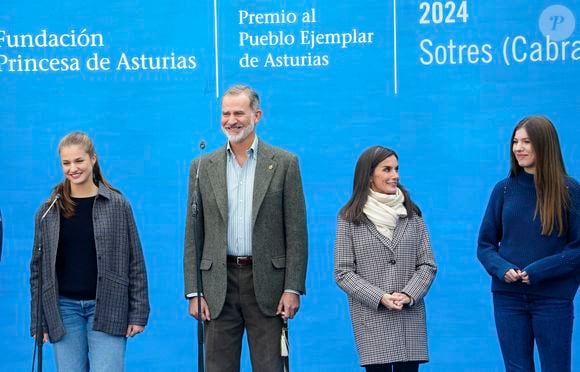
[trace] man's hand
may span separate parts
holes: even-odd
[[[198,299],[201,297],[194,297],[189,299],[189,314],[194,317],[194,318],[199,319],[198,306]],[[206,301],[202,296],[201,299],[201,312],[202,320],[206,321],[210,321],[211,319],[209,308]]]
[[[284,292],[279,302],[277,309],[277,315],[281,315],[284,320],[291,319],[295,316],[299,309],[300,304],[300,300],[299,295],[288,292]]]

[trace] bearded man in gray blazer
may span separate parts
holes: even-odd
[[[196,318],[201,317],[205,322],[206,356],[206,368],[208,372],[236,372],[240,370],[241,341],[245,329],[247,333],[253,372],[283,371],[280,353],[280,337],[283,319],[292,319],[299,309],[300,295],[304,294],[307,257],[307,236],[305,203],[297,157],[289,152],[269,145],[257,138],[255,128],[262,116],[258,94],[250,87],[237,85],[228,89],[222,97],[221,127],[228,140],[227,144],[214,152],[193,161],[190,170],[184,258],[185,294],[189,301],[189,314]],[[195,226],[197,222],[204,237],[201,252],[202,293],[197,293],[197,271]],[[201,213],[194,214],[194,202],[201,207]],[[201,313],[198,312],[198,300],[201,301]]]

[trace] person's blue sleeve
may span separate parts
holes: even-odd
[[[504,182],[500,182],[494,188],[491,195],[481,224],[478,241],[477,252],[477,257],[489,274],[503,280],[505,273],[510,269],[519,269],[499,255],[499,247],[501,243],[502,233],[502,213],[505,188]]]

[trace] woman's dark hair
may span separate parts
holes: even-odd
[[[75,204],[71,197],[71,187],[70,182],[66,177],[62,182],[56,185],[52,194],[49,200],[52,201],[59,193],[61,197],[58,203],[62,214],[66,219],[75,215]],[[91,158],[96,155],[95,148],[93,143],[89,136],[85,133],[77,131],[78,132],[71,132],[61,139],[58,146],[58,150],[59,156],[63,147],[77,145],[82,147]],[[97,159],[93,167],[93,182],[98,187],[99,183],[111,190],[116,192],[120,192],[110,185],[108,181],[103,176]]]
[[[340,210],[340,216],[347,221],[359,224],[364,221],[364,216],[363,209],[367,201],[371,184],[371,179],[375,169],[382,161],[391,156],[395,156],[398,161],[398,156],[394,150],[380,146],[374,146],[365,150],[358,159],[355,169],[353,184],[353,192],[351,198]],[[398,186],[404,196],[404,205],[410,218],[415,215],[421,216],[421,211],[412,201],[410,195],[400,183]]]
[[[511,165],[510,178],[525,170],[518,163],[513,150],[514,136],[519,129],[525,129],[535,154],[535,165],[534,180],[536,191],[536,205],[535,214],[540,216],[542,235],[550,235],[557,225],[559,237],[566,232],[568,223],[567,218],[567,211],[570,206],[570,198],[566,183],[567,174],[565,168],[557,132],[552,122],[546,116],[528,116],[520,121],[514,129],[511,137],[510,150]]]

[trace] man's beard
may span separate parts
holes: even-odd
[[[221,127],[222,131],[231,143],[239,143],[243,141],[254,131],[255,127],[255,122],[251,121],[249,125],[243,128],[242,131],[237,134],[232,134],[228,133],[224,127]]]

